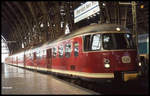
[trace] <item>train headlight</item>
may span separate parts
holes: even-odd
[[[141,66],[141,62],[139,62],[139,66]]]
[[[104,67],[106,68],[110,68],[110,64],[105,64]]]

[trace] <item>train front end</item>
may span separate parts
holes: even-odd
[[[100,73],[105,74],[102,76],[98,78],[105,79],[110,79],[124,81],[128,81],[128,80],[136,78],[138,74],[138,67],[139,62],[138,58],[137,51],[135,44],[133,41],[132,34],[129,33],[124,31],[109,31],[105,32],[102,32],[88,35],[84,36],[84,49],[86,53],[84,54],[88,54],[87,61],[87,65],[89,68],[90,72],[96,73]],[[109,75],[109,76],[107,75],[108,73]],[[110,75],[111,74],[113,75]]]
[[[136,78],[137,77],[138,65],[138,59],[137,50],[133,41],[132,36],[131,34],[127,33],[105,33],[107,34],[103,34],[102,38],[102,42],[103,50],[105,50],[106,51],[102,53],[103,57],[104,67],[108,69],[108,71],[110,67],[112,67],[111,71],[112,70],[114,74],[114,78],[117,80],[122,80],[126,81],[130,79]]]

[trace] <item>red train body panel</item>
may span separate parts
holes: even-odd
[[[105,78],[115,78],[114,73],[117,72],[121,72],[136,71],[138,66],[137,52],[135,48],[108,50],[94,50],[86,51],[85,49],[85,45],[83,44],[86,44],[83,38],[85,36],[92,34],[93,37],[88,36],[93,39],[89,39],[89,40],[93,40],[91,44],[96,44],[97,44],[98,40],[94,43],[94,37],[95,38],[100,38],[95,36],[103,36],[101,40],[103,41],[103,42],[102,42],[98,44],[103,44],[103,48],[104,48],[104,40],[105,35],[108,36],[105,32],[108,29],[102,28],[104,31],[104,33],[98,32],[90,32],[90,31],[98,29],[97,27],[102,26],[98,25],[94,26],[90,27],[91,28],[86,27],[81,29],[81,32],[82,32],[84,29],[85,33],[81,33],[78,29],[77,33],[79,34],[71,36],[65,39],[57,40],[56,41],[51,43],[47,43],[42,46],[22,52],[22,56],[18,55],[19,53],[10,56],[6,59],[6,63],[13,64],[17,64],[17,66],[21,66],[34,69],[39,68],[39,70],[43,70],[64,74],[75,75],[75,76],[91,78],[100,78],[98,79]],[[112,30],[110,26],[110,34]],[[86,28],[87,28],[88,32],[86,34]],[[114,34],[118,34],[119,32],[118,33],[114,32]],[[90,47],[93,48],[99,48],[97,47]],[[87,43],[87,45],[89,44],[91,43]],[[107,26],[109,25],[104,25]],[[99,34],[101,35],[96,35]],[[106,40],[107,42],[107,37]],[[14,59],[13,61],[12,58]],[[18,58],[16,59],[13,58]],[[108,74],[109,76],[106,75]]]

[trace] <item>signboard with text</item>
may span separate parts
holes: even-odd
[[[100,11],[99,5],[98,1],[89,1],[85,3],[74,10],[74,23],[76,23],[94,14]]]

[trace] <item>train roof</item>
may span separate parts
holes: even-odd
[[[89,25],[85,27],[79,29],[73,32],[71,33],[73,34],[69,34],[72,36],[79,35],[87,33],[95,32],[106,31],[116,31],[116,28],[119,27],[120,29],[120,31],[128,31],[128,29],[123,27],[123,26],[118,25],[114,24],[96,24],[92,25]]]
[[[129,32],[130,31],[126,28],[122,26],[114,24],[96,24],[92,25],[89,25],[85,27],[83,27],[74,31],[67,35],[64,35],[60,37],[54,41],[50,42],[48,42],[48,44],[56,42],[70,38],[74,37],[75,36],[84,34],[89,33],[97,32],[106,31],[116,31],[116,27],[117,29],[119,26],[120,30],[121,31],[125,31]]]
[[[121,31],[125,31],[129,32],[127,28],[125,28],[122,26],[114,24],[92,24],[94,25],[89,25],[78,29],[74,31],[69,34],[60,36],[59,38],[53,41],[48,41],[45,43],[41,45],[42,44],[33,47],[29,49],[28,48],[24,50],[22,50],[11,55],[13,55],[19,53],[23,51],[26,51],[32,49],[33,50],[39,47],[40,47],[54,43],[59,41],[74,37],[75,36],[82,35],[83,34],[96,32],[105,31],[116,31],[116,27],[117,29],[119,26],[120,30]]]

